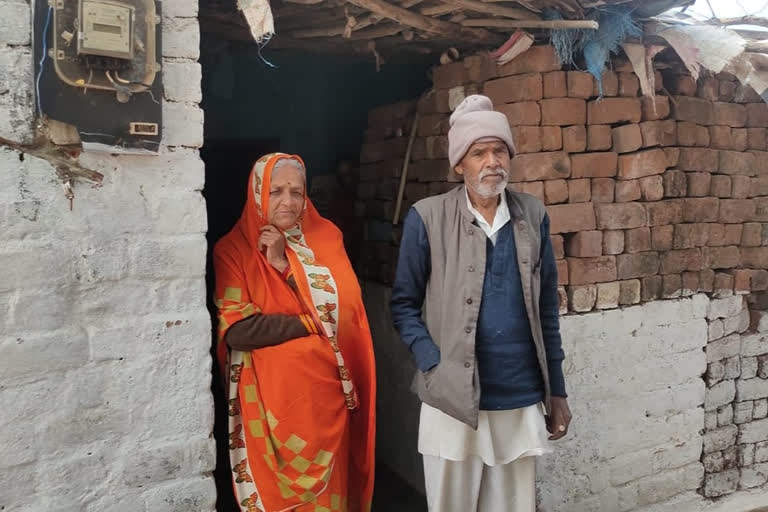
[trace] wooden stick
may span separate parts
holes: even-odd
[[[377,39],[383,37],[393,36],[399,34],[408,28],[398,24],[389,24],[371,28],[352,34],[350,40],[356,40]]]
[[[324,0],[284,0],[285,2],[294,4],[307,5],[312,5],[321,3]]]
[[[495,19],[468,19],[461,22],[462,25],[472,27],[518,28],[568,29],[598,29],[599,25],[596,21],[588,20],[507,20],[493,18]]]
[[[398,225],[402,203],[407,177],[411,154],[417,130],[419,116],[418,109],[414,114],[406,152],[403,163],[399,186],[397,199],[392,224],[394,226]]]
[[[478,0],[442,0],[443,2],[461,7],[472,11],[501,16],[508,18],[524,20],[534,20],[541,19],[537,15],[525,9],[517,8],[513,8],[486,3]]]
[[[456,24],[425,16],[391,4],[384,0],[347,0],[351,3],[397,22],[429,33],[441,35],[450,35],[478,43],[495,45],[504,40],[502,36],[483,29],[468,29]]]
[[[439,5],[437,6],[421,8],[420,13],[426,16],[437,16],[449,13],[454,12],[461,9],[460,7],[453,5]]]

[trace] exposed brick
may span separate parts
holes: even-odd
[[[699,274],[699,291],[709,293],[714,291],[714,286],[715,272],[710,269],[703,269]]]
[[[534,196],[542,202],[546,201],[545,200],[544,189],[544,181],[534,181],[530,182],[517,183],[520,187],[519,191],[526,194]]]
[[[616,181],[615,200],[618,203],[630,202],[639,200],[641,197],[640,180],[630,180],[626,181]]]
[[[562,128],[563,146],[563,150],[569,153],[578,153],[586,150],[587,142],[587,136],[586,127],[582,125],[572,126]]]
[[[554,49],[551,45],[535,45],[508,63],[499,67],[499,76],[505,76],[517,74],[534,72],[543,73],[551,71],[556,71],[561,69],[561,65]]]
[[[742,104],[760,102],[761,98],[751,86],[748,86],[737,83],[736,88],[734,95],[733,101],[739,103],[744,103]]]
[[[593,151],[610,150],[612,146],[612,130],[610,125],[589,125],[587,128],[587,147],[589,151]]]
[[[642,118],[642,110],[640,100],[636,98],[603,98],[602,100],[596,101],[590,101],[588,104],[588,124],[611,124],[623,122],[639,123]]]
[[[755,167],[755,159],[754,154],[745,152],[725,151],[720,151],[718,168],[720,173],[724,174],[735,175],[753,176],[756,174]]]
[[[768,197],[761,197],[753,199],[755,206],[755,212],[754,216],[752,220],[758,222],[768,222]]]
[[[595,204],[595,210],[597,213],[598,228],[602,230],[631,229],[646,226],[646,211],[642,204],[632,202],[630,203],[618,203],[612,204],[608,203],[600,204]]]
[[[638,96],[640,85],[639,80],[636,74],[632,72],[623,72],[618,74],[619,80],[619,95],[623,97],[634,97]]]
[[[698,293],[700,289],[699,283],[700,283],[700,272],[684,272],[682,275],[682,296],[689,296]]]
[[[562,149],[562,132],[560,127],[554,126],[542,126],[540,131],[541,135],[542,151],[558,151]]]
[[[451,63],[435,67],[433,71],[433,81],[436,88],[441,89],[445,89],[469,83],[469,76],[468,71],[463,62],[454,62]]]
[[[690,122],[678,121],[676,124],[676,143],[681,146],[694,147],[709,147],[711,141],[710,138],[710,132],[707,126],[698,125]]]
[[[406,138],[397,138],[384,141],[363,144],[360,157],[361,163],[366,164],[383,161],[395,155],[404,154],[407,143]]]
[[[682,294],[682,275],[678,274],[662,275],[662,288],[661,297],[666,299],[675,298],[679,298]]]
[[[589,72],[575,71],[569,71],[567,74],[567,82],[568,96],[570,97],[587,99],[593,95],[593,90],[595,86],[593,77]]]
[[[620,286],[619,305],[631,305],[639,303],[641,298],[641,281],[637,279],[620,281]]]
[[[726,175],[711,175],[711,184],[710,195],[719,198],[728,198],[731,196],[732,184],[731,177]],[[689,176],[689,186],[691,184]],[[694,196],[694,194],[689,193],[689,195]]]
[[[691,75],[684,75],[680,74],[672,77],[667,81],[669,85],[669,89],[672,93],[677,95],[692,96],[696,96],[697,86],[696,82]]]
[[[640,179],[640,186],[643,201],[657,201],[663,199],[664,195],[664,190],[663,177],[659,175],[645,177]]]
[[[513,126],[512,129],[513,139],[515,143],[515,147],[518,154],[538,152],[542,150],[540,127],[538,126]]]
[[[565,287],[561,286],[558,288],[558,292],[559,314],[564,315],[568,313],[569,309],[568,297],[567,292]]]
[[[541,111],[538,102],[520,102],[498,105],[496,106],[496,110],[505,114],[511,126],[528,125],[535,125],[541,123]]]
[[[569,272],[567,260],[561,259],[556,261],[556,267],[558,278],[558,285],[560,286],[569,285]]]
[[[705,198],[690,198],[682,199],[683,211],[683,222],[716,222],[718,217],[719,209],[719,200],[716,198],[707,197]]]
[[[602,245],[603,233],[600,231],[584,231],[573,234],[568,238],[566,246],[566,255],[572,257],[584,258],[591,257],[597,257],[602,255]],[[584,284],[582,283],[572,283],[575,284]]]
[[[668,96],[654,96],[652,99],[644,96],[642,99],[642,121],[651,121],[665,119],[670,115],[670,104]]]
[[[641,297],[642,301],[650,301],[659,299],[661,296],[662,287],[663,283],[662,276],[656,275],[653,275],[642,278],[642,286]]]
[[[423,137],[433,135],[447,134],[449,127],[449,116],[442,114],[433,114],[431,115],[423,115],[419,117],[417,133],[419,137]]]
[[[544,182],[544,186],[545,204],[555,204],[567,202],[568,198],[568,188],[567,181],[562,179],[556,180],[548,180]]]
[[[762,128],[768,127],[768,106],[763,101],[758,103],[749,103],[746,105],[747,119],[747,127]]]
[[[723,245],[727,246],[734,245],[739,245],[742,237],[743,231],[743,224],[724,224]]]
[[[567,258],[569,270],[569,282],[573,285],[580,285],[614,281],[617,275],[616,260],[615,256],[600,256],[602,257],[584,258]]]
[[[763,225],[759,223],[746,223],[743,227],[741,242],[741,246],[754,247],[762,245],[762,235]],[[766,266],[768,266],[768,261],[766,261]]]
[[[688,121],[697,124],[708,126],[713,124],[713,106],[712,102],[698,98],[683,96],[676,96],[671,109],[673,118],[680,121]]]
[[[596,285],[588,285],[584,286],[570,286],[567,288],[569,305],[572,310],[576,312],[587,312],[592,310],[595,305],[597,297],[597,289]]]
[[[649,251],[651,250],[651,230],[647,227],[640,227],[642,228],[629,229],[625,231],[625,248],[626,252],[631,254],[634,253]]]
[[[674,226],[670,225],[666,225],[662,226],[651,227],[651,248],[655,251],[667,251],[673,249]]]
[[[692,224],[679,224],[674,227],[675,229],[673,245],[673,249],[685,249],[706,246],[709,238],[709,224],[703,223],[694,223]]]
[[[680,154],[680,148],[674,147],[673,148],[665,147],[663,149],[666,156],[667,157],[668,167],[677,167],[678,165]]]
[[[617,308],[619,304],[620,292],[620,283],[616,281],[612,282],[600,283],[597,286],[597,296],[596,307],[601,310]]]
[[[747,143],[748,149],[753,150],[766,151],[766,128],[747,128]]]
[[[661,225],[676,224],[682,222],[683,216],[683,204],[681,200],[667,200],[651,203],[647,203],[644,205],[646,209],[648,225],[652,227]]]
[[[544,98],[559,98],[568,96],[568,91],[566,79],[566,72],[562,71],[554,71],[543,74],[543,94]]]
[[[483,91],[485,95],[489,96],[495,104],[520,102],[523,101],[536,101],[542,99],[543,95],[543,82],[541,73],[532,73],[505,77],[489,81],[485,83]]]
[[[620,155],[618,161],[618,175],[619,179],[634,179],[657,174],[663,173],[667,166],[667,160],[664,152],[660,149],[650,149],[631,154]]]
[[[615,185],[615,180],[611,178],[595,178],[591,180],[591,188],[592,186],[591,197],[592,201],[596,203],[611,203],[614,201]]]
[[[710,173],[702,172],[690,172],[685,174],[686,189],[682,196],[699,197],[709,196],[712,188],[712,176]],[[667,174],[668,174],[673,171],[668,171]]]
[[[569,180],[569,203],[578,203],[589,202],[591,199],[591,180],[587,178],[588,179],[575,179]]]
[[[727,269],[737,267],[740,263],[741,259],[741,255],[738,247],[734,246],[728,246],[724,247],[704,247],[701,251],[704,267],[715,269]]]
[[[679,274],[685,271],[697,271],[702,270],[703,266],[702,253],[700,249],[694,248],[695,249],[672,250],[661,254],[660,259],[661,264],[660,269],[660,274]]]
[[[613,152],[598,152],[594,153],[588,153],[571,155],[572,171],[572,178],[583,178],[588,177],[603,178],[616,176],[617,171],[618,155]]]
[[[713,77],[704,77],[697,83],[697,97],[711,101],[717,101],[719,98],[719,80]]]
[[[564,244],[564,239],[562,235],[550,235],[551,243],[552,243],[553,251],[555,259],[562,259],[565,257]]]
[[[721,80],[720,83],[719,96],[719,100],[723,102],[730,102],[734,100],[735,93],[736,89],[736,85],[734,82]]]
[[[745,199],[753,196],[752,183],[753,185],[752,178],[745,176],[734,175],[736,176],[732,176],[732,182],[731,197],[735,199]]]
[[[602,250],[604,255],[617,255],[624,252],[624,244],[625,236],[623,230],[607,230],[603,232],[603,246]]]
[[[685,197],[687,194],[687,177],[685,172],[674,170],[669,170],[662,175],[663,183],[663,193],[664,197]],[[708,186],[707,191],[702,195],[708,195]]]
[[[750,188],[752,196],[768,196],[768,175],[763,176],[759,176],[751,179],[751,188]]]
[[[596,229],[596,219],[593,205],[590,203],[583,203],[579,204],[572,204],[549,206],[548,210],[551,222],[551,233],[555,234],[575,232]]]
[[[748,148],[748,136],[746,128],[733,128],[731,131],[731,149],[735,151],[746,151]]]
[[[558,126],[581,125],[586,124],[586,104],[585,100],[574,98],[554,98],[550,99],[545,99],[540,102],[541,108],[541,124],[548,126]]]
[[[727,126],[709,126],[710,142],[710,147],[717,149],[731,149],[732,143],[731,132],[731,128]]]
[[[748,293],[752,291],[760,291],[768,289],[768,270],[762,269],[737,269],[729,271],[734,278],[734,289],[736,293]]]
[[[715,102],[713,105],[713,124],[727,126],[737,128],[745,126],[747,121],[747,109],[742,105],[725,102]]]
[[[618,278],[622,280],[651,276],[658,273],[660,262],[658,253],[654,252],[644,252],[633,254],[624,254],[616,256],[617,262]]]
[[[534,181],[567,178],[571,174],[570,161],[568,155],[562,152],[548,152],[542,153],[521,154],[517,156],[511,161],[510,182]]]
[[[720,200],[719,219],[720,223],[728,224],[733,223],[740,224],[752,220],[755,214],[755,204],[753,200],[737,199],[724,199]]]
[[[663,146],[673,146],[677,144],[677,123],[673,120],[663,120],[659,121],[648,121],[639,124],[642,138],[642,147]]]
[[[618,153],[626,153],[636,151],[643,146],[643,140],[639,124],[628,124],[612,129],[613,150]]]
[[[494,60],[485,55],[472,55],[474,56],[469,56],[464,59],[464,64],[467,70],[468,76],[471,82],[483,82],[498,76],[498,67]]]
[[[768,258],[768,247],[743,247],[740,252],[741,266],[752,269],[765,269]]]
[[[596,97],[600,95],[600,86],[602,86],[602,96],[607,97],[614,97],[618,95],[619,84],[618,75],[615,71],[605,70],[601,76],[601,83],[595,82],[592,96]]]

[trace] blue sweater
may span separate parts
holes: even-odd
[[[481,387],[481,409],[513,409],[533,404],[543,399],[543,386],[523,299],[515,246],[512,222],[508,222],[501,230],[495,247],[486,239],[487,256],[483,294],[477,328],[476,347]],[[423,372],[437,365],[440,360],[439,349],[432,339],[420,315],[431,268],[429,242],[424,224],[417,212],[412,208],[404,220],[399,259],[393,287],[391,306],[394,322],[404,342],[409,346],[417,366]],[[563,355],[559,327],[557,273],[549,232],[549,219],[545,218],[541,226],[542,245],[539,264],[541,268],[541,284],[540,313],[549,369],[552,396],[566,396],[562,365]]]

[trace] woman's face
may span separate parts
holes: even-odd
[[[292,164],[284,164],[272,173],[269,195],[268,222],[282,230],[290,229],[297,223],[304,207],[305,195],[305,181],[304,174]]]

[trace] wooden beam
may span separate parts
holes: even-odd
[[[490,19],[468,19],[461,22],[462,25],[470,27],[518,28],[545,29],[593,29],[595,30],[599,28],[598,22],[590,20],[511,20],[492,18]]]
[[[441,0],[445,3],[451,4],[472,11],[515,19],[528,20],[536,20],[541,18],[534,13],[522,8],[513,8],[487,3],[477,0]]]
[[[449,35],[461,39],[465,39],[477,43],[496,45],[503,42],[503,37],[483,29],[468,29],[456,24],[425,16],[394,5],[382,0],[347,0],[351,3],[374,13],[393,20],[397,22],[429,33],[441,35]]]
[[[447,5],[443,4],[438,6],[426,7],[420,9],[420,13],[426,16],[437,16],[449,13],[454,12],[461,9],[460,7],[453,5]]]
[[[363,30],[353,33],[349,39],[354,40],[360,40],[377,39],[397,35],[408,28],[399,24],[387,24]]]
[[[317,4],[322,3],[323,0],[282,0],[285,2],[293,4],[306,5],[313,5]]]

